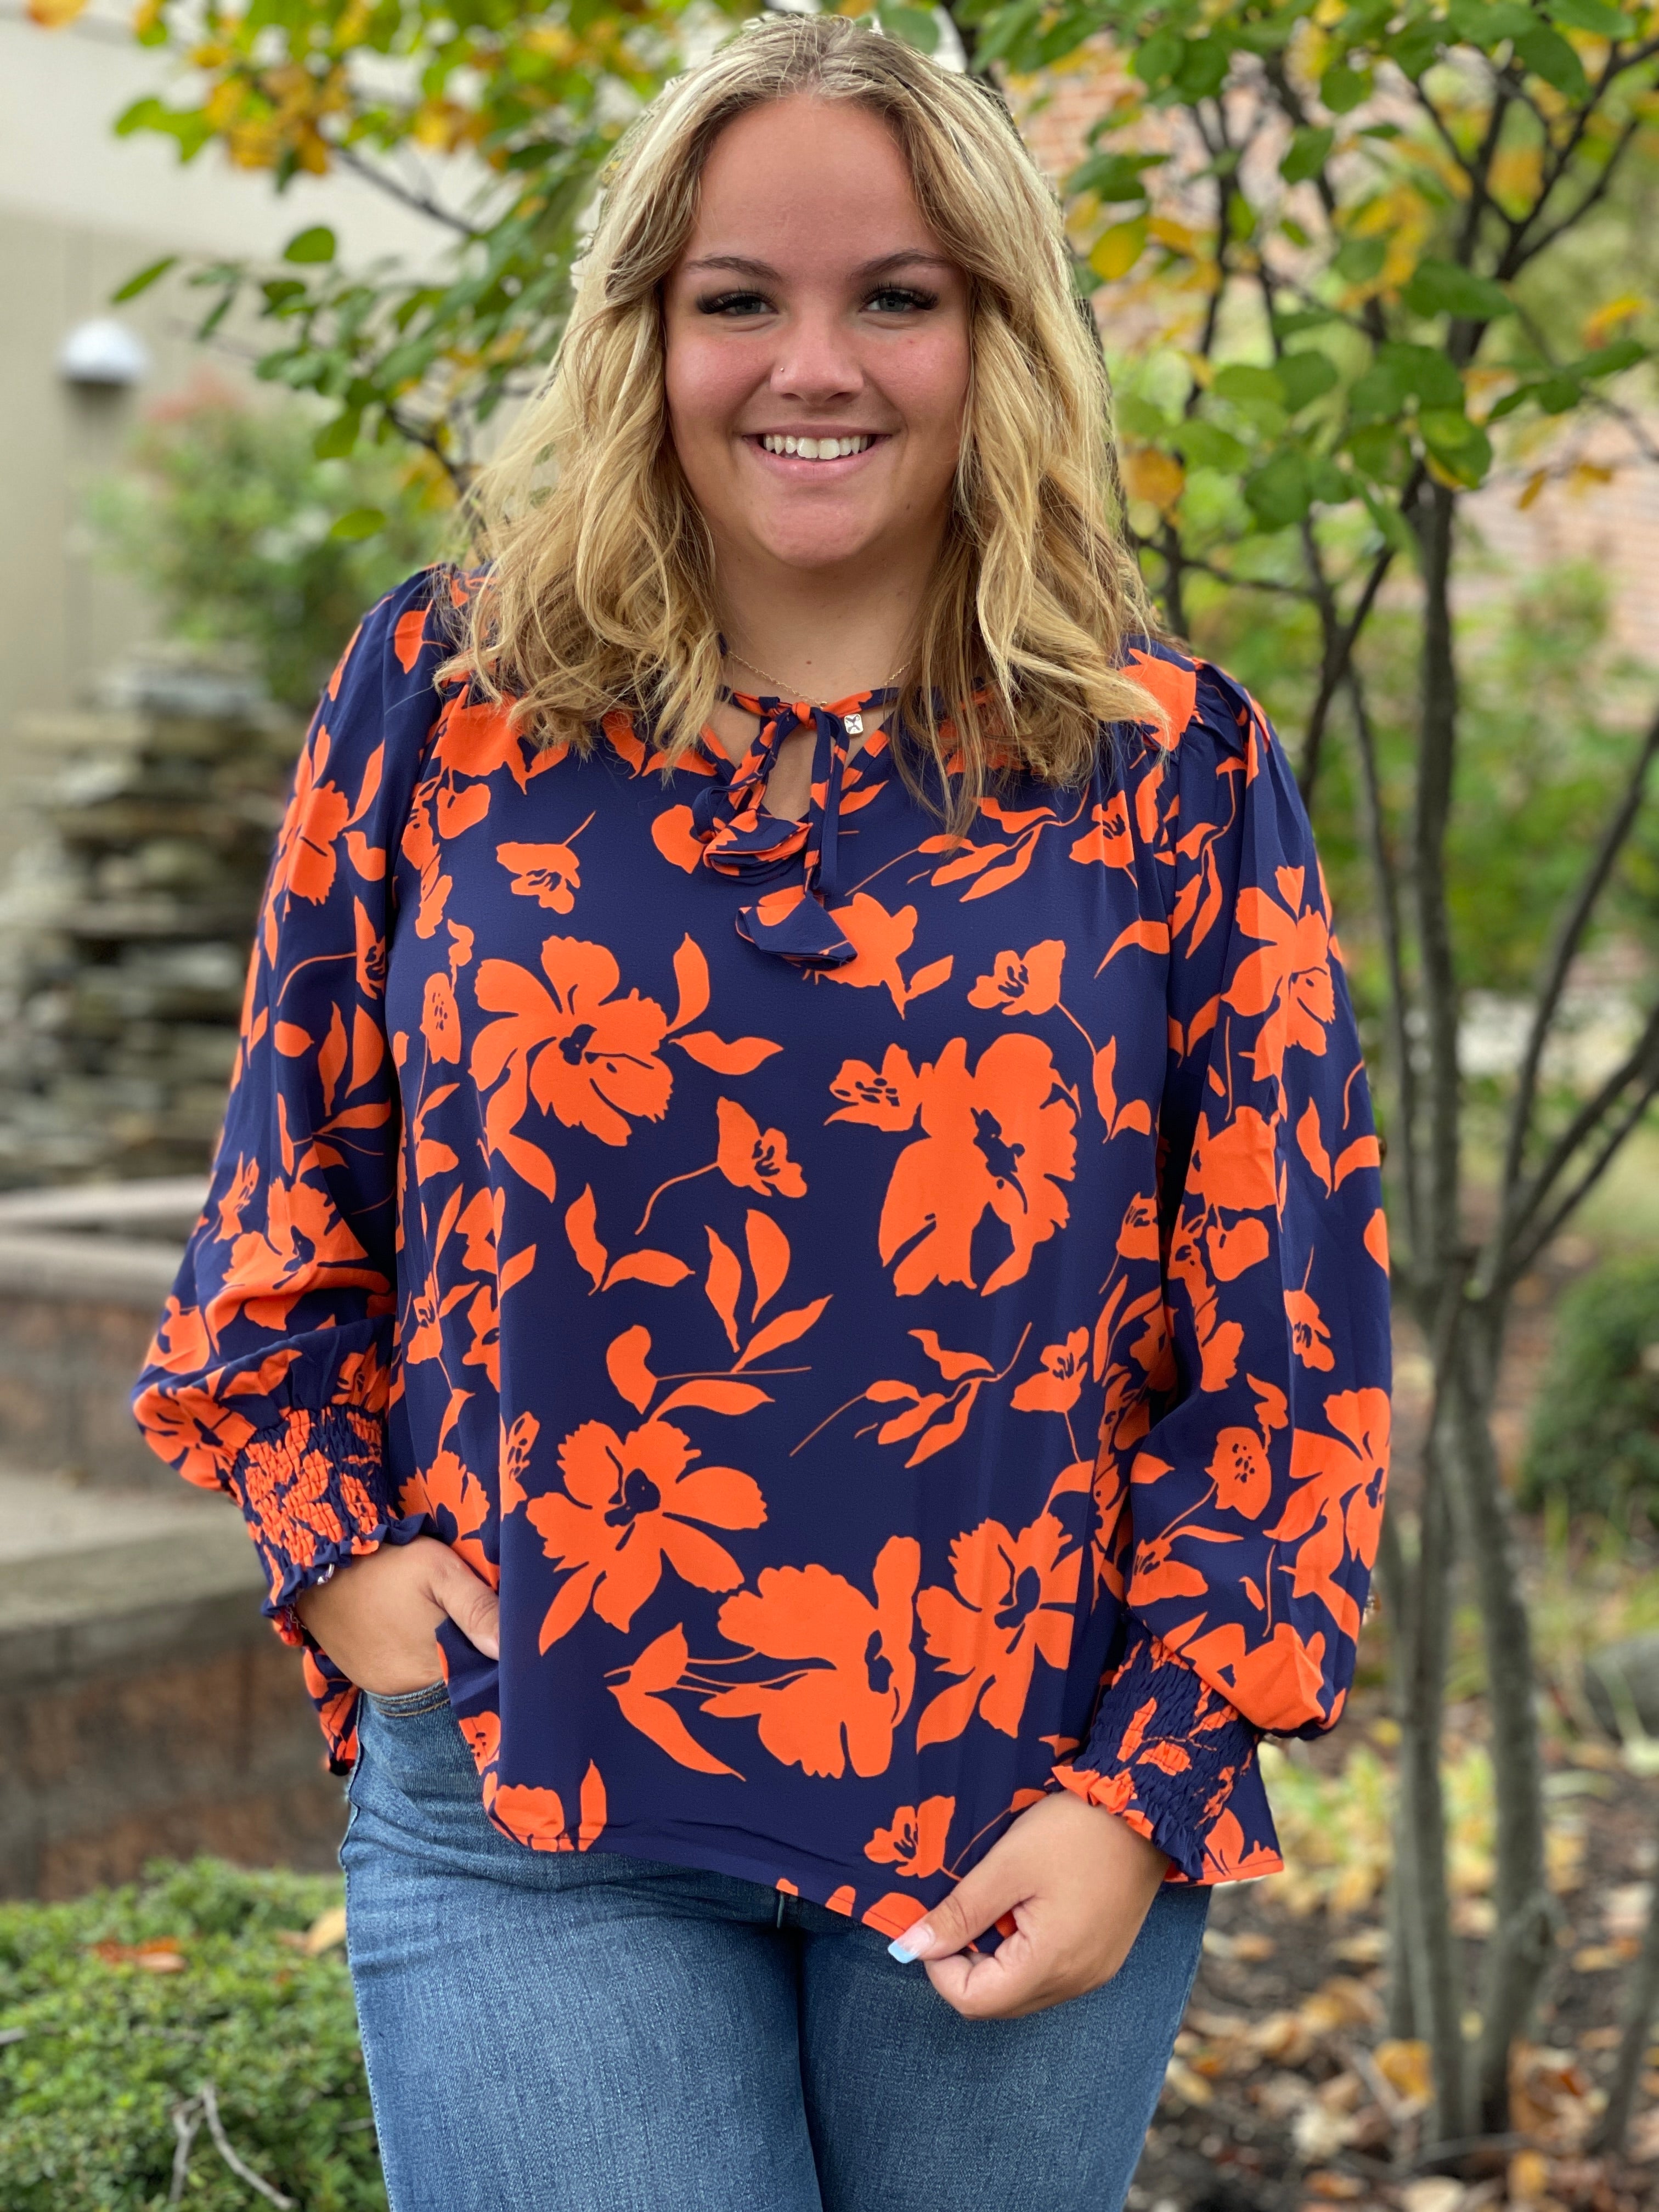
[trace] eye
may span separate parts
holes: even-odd
[[[769,312],[771,303],[763,295],[752,290],[724,292],[699,300],[696,303],[697,312],[703,314],[726,316],[731,318],[750,317]]]
[[[867,307],[880,313],[899,313],[925,312],[938,306],[938,295],[917,289],[895,285],[883,286],[870,295],[866,302]]]

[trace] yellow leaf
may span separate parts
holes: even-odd
[[[1492,188],[1498,200],[1530,203],[1535,198],[1541,179],[1541,148],[1537,143],[1505,148],[1494,156],[1491,171]]]
[[[1430,2047],[1425,2040],[1392,2039],[1378,2043],[1372,2055],[1377,2070],[1396,2094],[1412,2103],[1426,2106],[1433,2100],[1433,2085],[1430,2065]]]
[[[1194,256],[1200,252],[1200,240],[1197,234],[1188,227],[1164,216],[1152,216],[1148,223],[1148,234],[1152,240],[1182,255]]]
[[[1144,216],[1110,227],[1097,240],[1088,257],[1091,267],[1106,282],[1114,282],[1127,275],[1144,250],[1149,233],[1149,219]]]
[[[1582,328],[1582,341],[1586,349],[1595,349],[1605,344],[1618,326],[1644,310],[1649,304],[1644,295],[1627,292],[1606,303],[1587,318]]]
[[[1535,2203],[1547,2193],[1550,2171],[1546,2158],[1538,2150],[1526,2149],[1516,2154],[1510,2161],[1508,2171],[1508,2195],[1512,2206]]]
[[[316,1957],[345,1941],[346,1934],[346,1914],[343,1905],[328,1908],[315,1920],[306,1932],[301,1947],[307,1956]]]
[[[1124,453],[1121,466],[1126,492],[1132,501],[1146,500],[1166,513],[1178,499],[1184,485],[1184,470],[1179,459],[1154,449],[1142,448]]]
[[[1518,508],[1523,511],[1530,507],[1540,496],[1549,480],[1549,471],[1546,468],[1540,468],[1533,471],[1517,501]]]
[[[38,25],[49,29],[59,28],[74,21],[82,12],[88,0],[27,0],[27,13]]]

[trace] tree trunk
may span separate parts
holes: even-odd
[[[1525,2031],[1553,1948],[1556,1914],[1547,1884],[1541,1764],[1537,1727],[1535,1674],[1529,1619],[1521,1585],[1510,1510],[1492,1439],[1489,1419],[1503,1326],[1502,1313],[1488,1308],[1461,1332],[1454,1372],[1448,1377],[1452,1444],[1460,1516],[1476,1581],[1486,1656],[1496,1834],[1495,1926],[1486,1950],[1477,2075],[1479,2124],[1490,2133],[1502,2132],[1508,2125],[1510,2049]]]
[[[1463,1998],[1458,1949],[1452,1932],[1441,1775],[1442,1723],[1452,1570],[1451,1528],[1437,1439],[1431,1434],[1425,1448],[1419,1540],[1407,1627],[1397,1667],[1398,1706],[1401,1731],[1395,1893],[1401,1949],[1409,1966],[1409,2014],[1431,2044],[1435,2090],[1434,2130],[1437,2141],[1458,2140],[1468,2133],[1467,2079],[1462,2032]]]

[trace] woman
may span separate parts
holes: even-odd
[[[1255,1752],[1261,1730],[1316,1734],[1341,1709],[1376,1534],[1387,1438],[1386,1255],[1365,1082],[1306,823],[1278,744],[1244,692],[1158,642],[1112,514],[1103,372],[1073,301],[1054,203],[994,102],[899,45],[831,17],[757,27],[662,95],[617,158],[556,377],[493,475],[485,580],[422,574],[368,617],[319,708],[270,880],[219,1166],[138,1401],[159,1452],[241,1501],[349,1788],[349,1954],[393,2207],[1000,2212],[1024,2195],[1093,2211],[1123,2199],[1197,1964],[1209,1884],[1279,1865]]]

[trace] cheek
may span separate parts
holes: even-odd
[[[889,383],[890,392],[917,432],[955,439],[965,411],[969,380],[969,351],[966,331],[943,330],[918,339],[896,362]]]
[[[671,332],[665,364],[665,392],[671,425],[678,444],[724,434],[752,380],[730,347],[704,342],[694,332]]]

